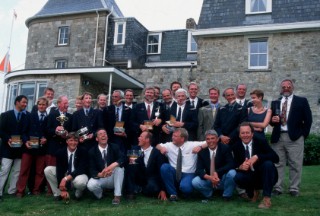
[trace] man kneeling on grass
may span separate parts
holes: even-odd
[[[56,155],[57,162],[56,167],[50,166],[45,169],[45,175],[51,187],[55,194],[60,195],[55,198],[59,200],[62,198],[67,201],[69,199],[69,195],[66,191],[72,187],[75,189],[75,198],[80,199],[86,187],[88,180],[88,176],[86,175],[87,169],[87,152],[83,149],[78,146],[79,140],[75,133],[71,132],[67,136],[66,142],[67,146],[59,150]],[[59,182],[59,187],[57,186]]]
[[[122,187],[124,176],[124,171],[123,164],[124,166],[125,156],[117,145],[112,143],[108,143],[108,137],[107,133],[105,129],[98,129],[96,133],[96,139],[98,144],[90,149],[89,154],[89,169],[91,178],[90,179],[87,186],[89,191],[91,191],[97,199],[102,199],[104,189],[114,189],[114,198],[111,204],[116,205],[120,204],[120,198],[122,194]]]

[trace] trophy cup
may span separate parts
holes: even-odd
[[[127,153],[127,155],[129,159],[129,165],[132,165],[137,164],[136,159],[141,155],[141,151],[139,150],[128,150]]]
[[[15,135],[11,136],[11,141],[12,139],[11,146],[13,148],[20,148],[22,145],[22,141],[20,135]]]
[[[160,107],[158,107],[156,112],[155,113],[156,118],[154,119],[158,119],[159,115],[160,117],[160,112],[159,111]]]
[[[88,136],[89,132],[88,128],[86,127],[84,127],[80,129],[76,132],[76,136],[83,138],[83,140],[85,140],[89,138]]]
[[[64,122],[68,121],[68,117],[67,117],[62,113],[59,117],[55,118],[58,120],[56,121],[59,121],[61,126],[63,127],[64,123]],[[59,136],[61,136],[66,135],[67,131],[63,129],[64,130],[60,130],[56,132]]]

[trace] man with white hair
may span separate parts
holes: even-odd
[[[197,118],[197,114],[196,110],[186,103],[187,97],[187,92],[185,89],[179,88],[175,93],[176,98],[176,102],[172,104],[170,111],[170,116],[174,117],[176,121],[172,122],[172,124],[170,125],[167,124],[162,127],[163,132],[169,136],[171,136],[170,130],[169,126],[173,127],[174,128],[184,128],[188,131],[189,135],[189,141],[193,141],[196,140],[196,135],[198,123]],[[173,118],[171,118],[170,117],[165,120],[168,121]]]

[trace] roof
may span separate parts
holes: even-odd
[[[65,15],[78,14],[80,13],[100,11],[112,11],[113,17],[123,17],[122,13],[115,1],[116,0],[48,0],[47,2],[39,12],[26,20],[27,27],[31,21],[38,18],[44,18]]]

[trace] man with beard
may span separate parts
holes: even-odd
[[[306,98],[297,96],[293,94],[294,86],[292,80],[286,79],[281,82],[281,88],[280,92],[282,96],[279,100],[272,101],[271,106],[272,114],[272,118],[270,123],[273,127],[271,139],[272,147],[279,156],[280,160],[276,166],[278,171],[279,177],[278,181],[274,188],[274,195],[279,195],[283,193],[284,187],[285,166],[288,164],[289,170],[289,192],[291,196],[295,197],[299,195],[303,161],[304,147],[304,140],[308,137],[312,123],[312,113],[308,102]]]

